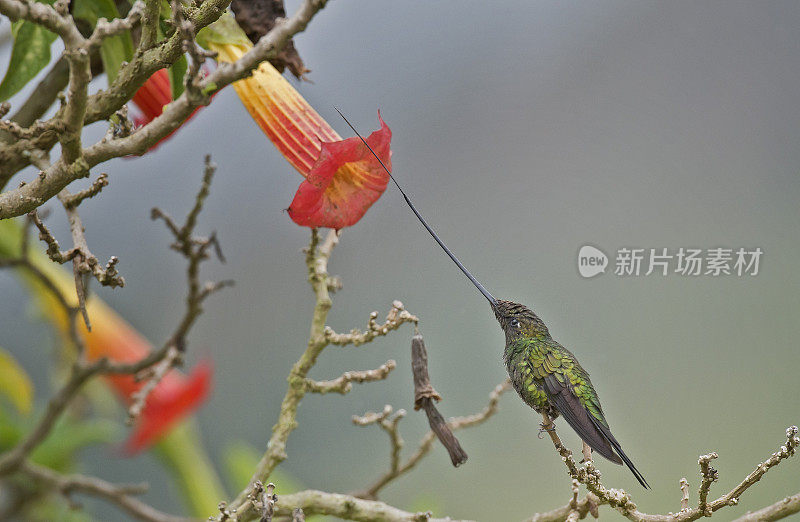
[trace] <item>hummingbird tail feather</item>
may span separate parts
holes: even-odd
[[[581,403],[577,396],[566,386],[560,382],[552,374],[544,378],[545,390],[549,399],[567,422],[580,437],[595,451],[610,461],[620,465],[624,462],[615,452],[607,437],[596,425],[596,421]]]
[[[633,463],[623,451],[620,445],[607,426],[593,415],[581,404],[580,400],[570,389],[567,385],[562,383],[552,374],[544,378],[545,390],[549,399],[567,422],[586,443],[596,452],[610,461],[620,465],[624,463],[631,471],[641,485],[647,489],[650,489],[649,485]]]
[[[622,460],[642,486],[647,489],[651,489],[645,478],[639,471],[628,456],[625,454],[616,438],[612,435],[609,428],[601,423],[596,419],[592,417],[593,422],[598,430],[603,434],[605,438]]]

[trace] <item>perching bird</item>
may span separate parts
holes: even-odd
[[[594,450],[612,462],[626,465],[643,487],[649,488],[648,483],[625,453],[611,431],[603,413],[599,399],[587,373],[581,366],[573,354],[552,338],[546,326],[540,318],[524,305],[504,300],[490,301],[494,313],[506,336],[504,359],[512,384],[523,401],[539,413],[546,413],[552,420],[561,415],[583,440]]]
[[[544,323],[528,308],[523,305],[509,301],[495,299],[455,256],[421,216],[392,174],[364,139],[342,113],[336,110],[378,161],[400,191],[408,205],[433,238],[489,302],[506,336],[504,358],[512,384],[524,402],[540,413],[546,413],[551,420],[561,415],[587,445],[612,462],[626,465],[643,487],[649,488],[648,483],[622,449],[619,443],[612,434],[605,418],[597,395],[586,371],[580,365],[574,355],[553,339]]]

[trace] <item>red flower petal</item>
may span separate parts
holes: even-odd
[[[131,99],[138,109],[142,112],[142,116],[134,119],[137,125],[142,125],[148,123],[160,115],[163,111],[163,107],[172,101],[172,95],[167,69],[160,69],[153,74],[137,91]]]
[[[164,106],[168,105],[172,101],[172,92],[167,69],[160,69],[153,74],[139,89],[133,96],[132,101],[141,114],[137,114],[132,117],[134,123],[136,127],[141,127],[149,123],[162,114]],[[170,138],[180,127],[179,126],[148,149],[153,150],[163,142]],[[201,107],[197,107],[192,113],[181,125],[181,126],[187,122],[199,111]]]
[[[390,179],[377,160],[357,136],[343,140],[334,142],[323,142],[320,155],[307,178],[300,186],[288,210],[289,215],[294,222],[302,226],[340,229],[354,224],[360,220],[368,209],[384,192]],[[382,119],[379,112],[380,129],[372,133],[366,140],[387,168],[391,169],[390,151],[391,131]]]
[[[210,362],[202,361],[189,377],[175,369],[167,373],[149,395],[131,438],[126,445],[128,453],[139,451],[158,441],[179,420],[190,415],[199,408],[210,392],[213,367]],[[112,309],[94,294],[86,301],[86,307],[93,324],[92,332],[88,332],[83,322],[78,321],[78,331],[85,344],[87,360],[91,362],[103,358],[115,363],[133,363],[146,357],[152,350],[150,343]],[[40,308],[62,333],[68,332],[70,319],[57,302],[52,292],[32,278],[24,278],[31,283]],[[107,375],[104,380],[124,405],[132,404],[132,395],[145,385],[130,375]],[[39,265],[56,284],[62,294],[74,296],[74,281],[71,275],[51,263]]]
[[[201,361],[187,378],[176,371],[170,371],[149,396],[135,429],[124,446],[127,454],[134,454],[148,447],[163,436],[178,422],[192,413],[207,397],[211,391],[213,368],[209,361]]]

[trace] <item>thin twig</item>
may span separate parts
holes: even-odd
[[[354,493],[353,496],[365,499],[376,499],[379,492],[394,480],[413,469],[431,450],[436,437],[433,431],[429,431],[422,437],[415,452],[394,470],[390,470],[383,474],[374,482],[362,490]],[[500,397],[510,388],[510,381],[507,380],[495,387],[489,395],[489,401],[482,411],[473,415],[451,418],[447,425],[453,431],[482,424],[496,413]]]
[[[62,199],[62,204],[68,209],[76,208],[83,200],[92,198],[101,192],[102,189],[108,185],[108,177],[107,173],[101,173],[88,189],[82,190],[74,194],[70,194],[66,193]]]
[[[171,248],[180,253],[187,259],[187,285],[188,289],[185,312],[177,327],[163,347],[152,354],[145,360],[153,362],[137,368],[138,378],[146,383],[132,396],[132,402],[128,410],[128,424],[134,423],[143,410],[149,395],[169,371],[182,363],[187,344],[186,338],[190,330],[203,311],[203,304],[207,297],[224,287],[233,285],[232,281],[207,282],[201,286],[199,279],[200,264],[210,257],[208,250],[212,249],[223,261],[216,234],[212,233],[209,237],[193,236],[197,223],[197,219],[210,192],[210,187],[216,168],[209,155],[205,155],[204,170],[201,186],[196,195],[194,204],[187,216],[183,225],[178,226],[172,218],[161,209],[153,208],[151,212],[151,218],[163,220],[174,237]]]
[[[110,118],[155,71],[175,62],[183,53],[183,38],[179,30],[152,48],[141,44],[132,62],[121,70],[110,88],[87,98],[86,89],[90,75],[88,68],[88,40],[82,38],[69,17],[63,17],[50,7],[37,2],[27,3],[20,0],[0,0],[0,12],[13,19],[24,18],[43,25],[60,35],[64,40],[75,39],[68,47],[71,68],[69,100],[56,117],[65,122],[66,128],[62,133],[52,132],[26,140],[19,140],[0,149],[0,185],[30,162],[29,151],[35,149],[50,150],[60,138],[65,156],[46,170],[42,176],[23,186],[0,194],[0,219],[22,215],[43,204],[73,181],[88,175],[89,169],[112,158],[143,153],[187,119],[197,107],[208,102],[208,95],[248,75],[264,61],[275,57],[292,36],[304,30],[316,13],[325,6],[327,0],[305,0],[293,15],[277,24],[249,51],[235,63],[221,65],[196,85],[203,96],[198,97],[189,89],[167,106],[159,117],[129,136],[112,140],[102,140],[84,149],[80,149],[80,137],[77,132],[83,125]],[[192,23],[194,33],[219,18],[231,0],[206,0],[186,19]],[[150,21],[158,19],[145,9],[143,26],[151,27]],[[147,6],[159,7],[159,2],[148,1]]]
[[[740,497],[744,492],[761,479],[768,470],[795,454],[800,444],[797,426],[792,426],[786,429],[786,442],[766,460],[758,465],[742,482],[730,491],[710,503],[706,500],[710,486],[718,477],[717,471],[710,467],[709,462],[717,457],[715,452],[701,456],[698,461],[704,483],[700,490],[701,499],[697,508],[688,508],[688,498],[685,501],[687,508],[669,515],[647,514],[639,511],[628,493],[620,489],[608,489],[600,483],[599,474],[590,461],[578,469],[570,451],[563,446],[549,417],[544,415],[543,428],[546,428],[556,449],[567,467],[570,476],[585,486],[597,499],[597,504],[608,504],[633,522],[689,522],[713,515],[719,509],[737,504]],[[792,497],[788,497],[786,502],[792,508],[782,511],[780,502],[766,508],[765,516],[775,516],[763,520],[776,520],[800,510],[800,505],[795,512]],[[528,520],[552,522],[566,520],[569,510],[567,505],[567,510],[560,508],[547,513],[548,517],[543,518],[539,514]],[[688,485],[684,491],[684,498],[688,497]]]
[[[142,493],[147,490],[147,485],[116,485],[95,477],[80,475],[62,475],[46,467],[27,462],[21,466],[20,471],[34,480],[45,484],[52,489],[68,498],[73,493],[82,493],[107,500],[112,504],[117,506],[138,520],[153,522],[198,522],[194,519],[170,515],[159,511],[133,496]]]
[[[324,333],[329,344],[343,346],[351,344],[358,346],[370,342],[375,338],[379,336],[385,336],[391,331],[396,330],[405,323],[410,322],[416,324],[419,322],[419,318],[405,310],[402,302],[396,300],[392,302],[392,307],[388,313],[383,324],[377,324],[378,311],[374,311],[370,314],[366,331],[362,332],[357,329],[352,329],[350,333],[344,334],[337,333],[330,327],[326,325]]]
[[[682,494],[681,501],[680,506],[681,504],[681,511],[685,511],[689,509],[688,504],[689,506],[689,485],[688,481],[685,477],[680,479],[679,483]]]
[[[353,382],[359,383],[372,382],[386,379],[390,372],[396,368],[396,361],[390,360],[384,364],[377,368],[372,370],[350,371],[346,372],[339,377],[335,379],[327,381],[315,381],[311,379],[306,379],[307,390],[313,393],[317,393],[321,394],[332,393],[346,394],[351,390]]]
[[[402,409],[397,411],[393,416],[393,409],[390,405],[386,405],[381,413],[368,412],[363,416],[352,416],[352,422],[357,425],[364,426],[376,424],[381,427],[389,436],[391,448],[390,455],[390,473],[397,473],[400,466],[400,455],[404,442],[399,432],[398,425],[400,420],[406,415],[406,411]]]

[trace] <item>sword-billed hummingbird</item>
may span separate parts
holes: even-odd
[[[552,338],[544,322],[526,306],[510,301],[495,299],[486,289],[464,266],[442,241],[419,213],[392,174],[362,136],[340,111],[335,109],[378,161],[400,191],[409,207],[438,244],[488,301],[506,337],[504,359],[511,382],[522,400],[536,411],[554,419],[561,415],[587,445],[607,459],[617,464],[625,464],[643,487],[649,488],[648,483],[622,449],[618,441],[612,434],[606,420],[597,394],[586,371],[581,366],[573,354]]]

